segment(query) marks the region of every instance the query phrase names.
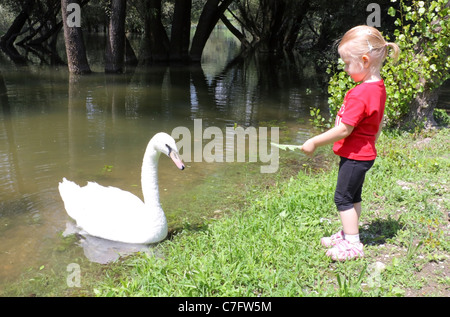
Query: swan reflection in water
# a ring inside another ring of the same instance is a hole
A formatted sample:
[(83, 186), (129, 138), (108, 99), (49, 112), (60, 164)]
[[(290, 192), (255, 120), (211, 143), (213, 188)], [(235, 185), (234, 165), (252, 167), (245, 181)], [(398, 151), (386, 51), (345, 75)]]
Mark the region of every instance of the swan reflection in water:
[(102, 264), (107, 264), (116, 261), (120, 258), (140, 252), (141, 253), (146, 253), (150, 255), (155, 255), (156, 250), (153, 247), (153, 245), (145, 244), (135, 244), (119, 242), (96, 237), (88, 234), (75, 225), (73, 222), (66, 222), (66, 229), (63, 233), (64, 237), (71, 235), (76, 235), (78, 239), (78, 243), (83, 249), (84, 254), (89, 261)]

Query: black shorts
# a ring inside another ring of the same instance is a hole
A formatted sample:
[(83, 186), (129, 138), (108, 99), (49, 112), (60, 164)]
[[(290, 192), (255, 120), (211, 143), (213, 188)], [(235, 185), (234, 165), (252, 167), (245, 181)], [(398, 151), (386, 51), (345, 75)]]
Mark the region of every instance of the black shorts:
[(353, 204), (362, 201), (361, 194), (366, 172), (373, 166), (375, 160), (367, 161), (358, 161), (341, 157), (337, 182), (334, 199), (336, 206), (339, 211), (344, 211), (353, 208)]

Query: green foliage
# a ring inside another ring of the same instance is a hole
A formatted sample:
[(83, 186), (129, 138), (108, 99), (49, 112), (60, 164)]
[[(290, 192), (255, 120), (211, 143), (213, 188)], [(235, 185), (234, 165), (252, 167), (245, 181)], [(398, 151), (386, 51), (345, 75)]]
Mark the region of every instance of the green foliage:
[(108, 172), (112, 172), (113, 166), (111, 165), (104, 165), (103, 169), (102, 167), (102, 172), (103, 174)]
[(433, 113), (434, 118), (437, 123), (442, 126), (449, 126), (450, 124), (450, 117), (444, 109), (435, 109)]
[[(399, 11), (391, 7), (388, 12), (393, 17), (398, 16), (395, 22), (396, 27), (393, 41), (399, 45), (401, 52), (397, 63), (388, 57), (381, 73), (386, 85), (387, 99), (385, 112), (386, 124), (390, 126), (396, 126), (411, 110), (411, 105), (414, 99), (420, 94), (431, 91), (441, 86), (444, 81), (450, 77), (449, 73), (450, 59), (448, 55), (449, 45), (448, 5), (446, 6), (448, 0), (423, 1), (413, 0), (410, 5), (400, 0)], [(351, 79), (343, 70), (344, 63), (340, 60), (337, 65), (331, 65), (326, 72), (332, 75), (329, 81), (328, 91), (330, 95), (329, 104), (331, 114), (333, 118), (339, 110), (346, 92), (355, 85)], [(384, 36), (387, 41), (391, 41), (388, 36)]]
[(320, 113), (320, 109), (316, 108), (310, 107), (310, 114), (311, 118), (309, 120), (313, 125), (313, 126), (321, 128), (330, 128), (331, 126), (330, 122), (325, 119)]
[(351, 276), (345, 277), (341, 277), (340, 273), (336, 273), (336, 276), (339, 287), (339, 296), (342, 297), (360, 297), (364, 294), (363, 293), (360, 287), (361, 287), (361, 283), (365, 275), (367, 268), (367, 264), (366, 264), (356, 279), (350, 275)]

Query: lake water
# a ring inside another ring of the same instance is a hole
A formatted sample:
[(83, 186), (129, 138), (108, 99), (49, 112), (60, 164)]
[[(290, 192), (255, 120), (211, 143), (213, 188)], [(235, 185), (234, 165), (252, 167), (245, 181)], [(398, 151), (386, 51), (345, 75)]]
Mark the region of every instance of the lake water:
[[(201, 66), (138, 68), (123, 75), (105, 75), (102, 71), (102, 50), (89, 51), (89, 60), (94, 74), (81, 77), (70, 76), (65, 67), (56, 68), (37, 64), (17, 67), (0, 51), (0, 295), (4, 285), (13, 284), (25, 273), (61, 275), (61, 284), (65, 283), (69, 263), (102, 262), (117, 258), (117, 253), (123, 246), (110, 243), (92, 237), (68, 239), (65, 233), (73, 229), (73, 223), (66, 213), (57, 188), (63, 176), (83, 186), (89, 180), (127, 190), (140, 197), (140, 172), (143, 153), (150, 138), (160, 130), (170, 134), (176, 127), (186, 127), (192, 134), (194, 143), (194, 123), (201, 119), (202, 129), (217, 127), (226, 135), (227, 128), (247, 127), (280, 127), (280, 141), (300, 144), (307, 139), (312, 130), (308, 122), (310, 106), (326, 107), (327, 95), (321, 86), (321, 77), (317, 75), (312, 64), (299, 58), (274, 60), (261, 56), (245, 60), (234, 60), (239, 45), (229, 36), (219, 30), (214, 32), (206, 48)], [(172, 229), (213, 214), (226, 199), (230, 188), (239, 191), (255, 176), (260, 177), (260, 162), (250, 163), (248, 155), (245, 163), (207, 162), (186, 162), (187, 168), (181, 173), (167, 157), (161, 157), (159, 172), (161, 201)], [(90, 36), (87, 41), (93, 45), (102, 41), (100, 36)], [(141, 250), (143, 246), (134, 246), (131, 251)]]

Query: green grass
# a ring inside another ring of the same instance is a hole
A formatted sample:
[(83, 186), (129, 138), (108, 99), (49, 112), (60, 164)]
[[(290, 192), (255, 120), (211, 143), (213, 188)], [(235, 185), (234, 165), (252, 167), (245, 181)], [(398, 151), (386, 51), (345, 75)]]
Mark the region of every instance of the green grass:
[(157, 252), (161, 257), (143, 254), (120, 261), (107, 270), (105, 280), (93, 290), (97, 296), (449, 296), (449, 231), (448, 227), (450, 158), (448, 128), (438, 131), (412, 134), (402, 133), (383, 134), (378, 145), (379, 155), (374, 166), (368, 174), (363, 192), (363, 211), (360, 231), (366, 254), (364, 259), (339, 263), (333, 262), (325, 256), (325, 250), (320, 244), (320, 238), (339, 229), (340, 225), (333, 201), (334, 190), (337, 172), (337, 157), (326, 170), (317, 172), (305, 164), (296, 176), (284, 181), (280, 181), (266, 190), (261, 190), (249, 197), (246, 207), (228, 214), (220, 219), (211, 219), (195, 229), (187, 228), (157, 246)]

